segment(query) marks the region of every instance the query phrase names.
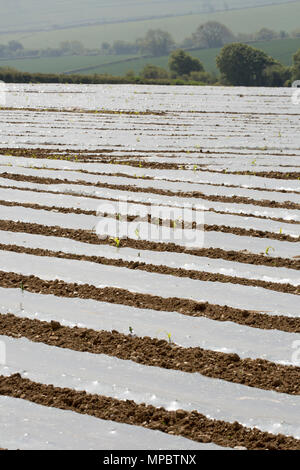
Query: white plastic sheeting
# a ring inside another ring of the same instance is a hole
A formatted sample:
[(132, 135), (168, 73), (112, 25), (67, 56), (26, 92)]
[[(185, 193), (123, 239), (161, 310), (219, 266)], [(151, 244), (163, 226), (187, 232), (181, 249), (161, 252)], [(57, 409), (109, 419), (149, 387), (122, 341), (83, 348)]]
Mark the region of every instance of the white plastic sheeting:
[(188, 411), (196, 410), (210, 418), (232, 422), (237, 421), (244, 426), (253, 427), (276, 434), (280, 433), (300, 439), (300, 426), (298, 413), (300, 402), (300, 396), (296, 396), (258, 389), (217, 379), (205, 377), (197, 373), (192, 374), (178, 371), (146, 366), (104, 355), (99, 355), (52, 347), (39, 343), (33, 343), (25, 339), (16, 339), (0, 336), (0, 340), (5, 340), (7, 351), (7, 365), (0, 367), (1, 375), (9, 375), (18, 372), (24, 377), (34, 381), (59, 387), (85, 391), (89, 393), (103, 395), (124, 400), (133, 400), (137, 403), (144, 403), (169, 410), (184, 409)]
[[(116, 214), (142, 216), (158, 213), (160, 218), (185, 220), (185, 216), (191, 215), (192, 220), (195, 220), (197, 215), (196, 211), (191, 212), (186, 209), (175, 208), (159, 206), (152, 206), (130, 203), (122, 204), (117, 201), (97, 200), (89, 198), (71, 196), (60, 194), (40, 193), (27, 190), (7, 189), (0, 188), (0, 200), (3, 200), (22, 204), (27, 203), (42, 205), (50, 207), (54, 206), (56, 207), (98, 211), (104, 212), (100, 208), (105, 206), (105, 211), (110, 214)], [(276, 233), (280, 233), (298, 237), (300, 236), (300, 225), (261, 219), (253, 217), (242, 217), (238, 215), (220, 214), (212, 212), (204, 211), (201, 216), (206, 224), (211, 225), (223, 225), (231, 227), (241, 228), (265, 231)]]
[(149, 430), (142, 427), (135, 426), (104, 420), (70, 411), (47, 407), (23, 400), (9, 397), (1, 396), (0, 401), (1, 439), (1, 445), (9, 450), (106, 450), (171, 450), (175, 449), (186, 450), (220, 450), (224, 448), (211, 444), (202, 444), (176, 436), (171, 436), (162, 432)]
[(271, 315), (279, 315), (299, 317), (299, 297), (295, 295), (272, 291), (257, 287), (250, 287), (236, 284), (202, 281), (154, 273), (150, 273), (112, 266), (101, 265), (89, 262), (31, 255), (4, 251), (0, 251), (0, 265), (2, 271), (18, 273), (24, 275), (34, 275), (45, 280), (53, 280), (58, 279), (68, 283), (89, 284), (99, 288), (110, 287), (128, 290), (132, 292), (157, 296), (164, 298), (176, 297), (193, 300), (199, 302), (208, 302), (212, 304), (225, 305), (240, 309), (253, 310)]
[(297, 365), (293, 359), (295, 351), (293, 347), (300, 339), (300, 333), (288, 333), (276, 330), (261, 330), (229, 322), (219, 322), (203, 317), (190, 317), (174, 312), (163, 312), (95, 301), (86, 299), (66, 298), (57, 297), (52, 295), (44, 295), (26, 292), (22, 293), (20, 289), (8, 289), (0, 288), (0, 314), (6, 314), (10, 313), (21, 318), (27, 318), (50, 322), (53, 320), (70, 327), (77, 326), (97, 330), (115, 331), (128, 335), (130, 326), (138, 337), (149, 337), (167, 340), (170, 333), (172, 342), (184, 347), (195, 347), (227, 353), (237, 353), (241, 358), (264, 359), (274, 362), (293, 365)]

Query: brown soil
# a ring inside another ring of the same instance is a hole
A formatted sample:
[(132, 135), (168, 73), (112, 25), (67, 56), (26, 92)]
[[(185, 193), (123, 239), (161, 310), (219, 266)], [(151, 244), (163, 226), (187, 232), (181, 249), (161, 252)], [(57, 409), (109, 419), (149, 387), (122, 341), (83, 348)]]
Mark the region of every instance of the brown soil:
[(153, 265), (149, 263), (128, 261), (120, 259), (112, 259), (104, 257), (72, 254), (60, 251), (54, 251), (36, 248), (31, 248), (15, 245), (0, 244), (0, 250), (22, 253), (38, 256), (52, 257), (91, 262), (99, 264), (125, 268), (133, 270), (139, 270), (151, 273), (156, 273), (175, 276), (181, 278), (185, 277), (190, 279), (213, 282), (218, 282), (250, 286), (259, 287), (274, 291), (300, 295), (300, 287), (287, 283), (283, 284), (275, 283), (259, 280), (253, 280), (244, 278), (225, 275), (218, 273), (211, 273), (203, 271), (187, 270), (179, 268), (175, 268), (162, 265)]
[[(124, 173), (105, 173), (83, 170), (79, 169), (74, 171), (80, 172), (78, 173), (88, 174), (102, 176), (110, 176), (125, 177), (131, 179), (135, 179), (138, 177)], [(272, 189), (261, 187), (252, 187), (248, 189), (273, 193), (288, 193), (299, 194), (299, 192), (292, 190), (291, 191), (276, 189)], [(230, 184), (212, 183), (207, 182), (203, 183), (199, 182), (199, 184), (204, 184), (208, 186), (218, 187), (235, 188), (241, 188), (241, 186), (237, 185)], [(185, 182), (181, 180), (169, 179), (165, 177), (159, 180), (162, 181), (167, 181), (175, 183), (179, 183)], [(143, 180), (152, 181), (156, 178), (149, 176), (140, 176)], [(111, 164), (111, 159), (109, 162), (108, 160), (104, 161), (101, 158), (100, 162), (96, 158), (95, 162), (98, 162), (102, 164)], [(59, 168), (52, 168), (48, 167), (53, 171), (57, 171)], [(117, 159), (113, 164), (118, 164)], [(127, 166), (132, 166), (128, 162)], [(278, 165), (283, 167), (288, 165)], [(191, 181), (192, 184), (196, 182)], [(43, 168), (37, 167), (39, 169)], [(71, 170), (69, 171), (73, 171), (75, 170)]]
[(9, 107), (1, 107), (1, 111), (21, 111), (25, 112), (48, 113), (66, 113), (87, 114), (110, 115), (117, 115), (140, 116), (149, 115), (162, 116), (167, 115), (167, 112), (161, 111), (141, 111), (137, 112), (133, 111), (127, 111), (105, 110), (93, 110), (77, 108), (64, 109), (58, 108), (29, 108), (23, 107), (25, 108)]
[(233, 196), (228, 197), (219, 195), (214, 196), (205, 194), (197, 191), (189, 192), (177, 192), (153, 188), (144, 188), (128, 185), (118, 185), (106, 183), (94, 183), (83, 181), (74, 181), (65, 179), (51, 178), (44, 178), (36, 176), (21, 175), (4, 172), (0, 174), (0, 177), (14, 181), (23, 181), (32, 182), (40, 184), (60, 184), (81, 185), (104, 188), (141, 193), (147, 193), (163, 195), (173, 197), (171, 196), (190, 198), (199, 198), (210, 201), (231, 203), (246, 204), (251, 204), (256, 206), (278, 208), (282, 208), (300, 210), (300, 204), (289, 202), (279, 202), (267, 200), (257, 200), (245, 197)]
[[(83, 157), (92, 158), (102, 157), (102, 154), (110, 154), (114, 152), (114, 150), (105, 148), (89, 150), (71, 149), (64, 151), (57, 149), (49, 149), (44, 147), (28, 148), (0, 147), (0, 154), (33, 158), (47, 158), (47, 154), (51, 157), (56, 156), (54, 159), (59, 159), (65, 157), (74, 157), (75, 154)], [(214, 155), (223, 155), (225, 150), (219, 150), (215, 149), (211, 150), (198, 148), (195, 150), (188, 150), (184, 148), (182, 149), (172, 149), (172, 155), (167, 158), (171, 158), (179, 153), (186, 154), (203, 154), (202, 158), (206, 158), (213, 154)], [(148, 155), (153, 156), (153, 154), (164, 154), (165, 157), (166, 150), (154, 149), (142, 149), (134, 150), (125, 148), (121, 150), (124, 153), (130, 154), (130, 158), (139, 158), (139, 155), (134, 155), (134, 152), (138, 152), (138, 154), (144, 154), (146, 158)], [(283, 157), (282, 153), (273, 153), (273, 150), (271, 154), (265, 153), (251, 153), (251, 156), (278, 156)], [(244, 153), (241, 151), (235, 152), (231, 150), (229, 155), (236, 155), (242, 157), (244, 156), (249, 157), (249, 152)], [(297, 157), (300, 155), (293, 153), (291, 154), (285, 153), (284, 157)], [(167, 122), (162, 125), (168, 125)], [(253, 150), (250, 147), (249, 150)]]
[[(300, 179), (300, 172), (295, 172), (295, 171), (287, 173), (281, 172), (277, 172), (271, 171), (267, 172), (263, 171), (254, 171), (256, 172), (249, 171), (245, 171), (233, 172), (227, 171), (227, 174), (242, 175), (254, 175), (254, 176), (270, 178), (277, 179), (298, 180)], [(221, 173), (226, 173), (223, 171), (221, 171)]]
[(236, 354), (228, 354), (206, 350), (199, 348), (184, 348), (163, 340), (153, 339), (149, 337), (142, 338), (118, 333), (115, 329), (111, 332), (103, 331), (98, 332), (91, 329), (64, 327), (54, 320), (50, 323), (24, 318), (20, 318), (10, 315), (0, 315), (0, 334), (13, 337), (25, 337), (31, 341), (82, 352), (87, 352), (95, 354), (104, 354), (124, 360), (130, 360), (144, 365), (176, 370), (192, 373), (197, 372), (208, 377), (216, 378), (257, 388), (295, 395), (300, 395), (300, 367), (286, 366), (277, 364), (264, 360), (242, 359)]
[[(238, 252), (233, 250), (227, 251), (217, 248), (188, 249), (172, 243), (160, 243), (140, 240), (126, 239), (122, 239), (120, 243), (121, 248), (125, 247), (134, 248), (138, 250), (148, 250), (152, 251), (184, 253), (202, 257), (207, 257), (213, 259), (222, 259), (246, 264), (259, 265), (274, 267), (285, 267), (291, 269), (300, 270), (300, 258), (290, 259), (278, 258), (265, 255), (258, 255), (247, 252)], [(67, 229), (56, 226), (46, 226), (38, 224), (0, 220), (0, 230), (16, 232), (21, 232), (49, 236), (63, 237), (82, 242), (98, 245), (114, 244), (114, 242), (108, 238), (103, 240), (98, 237), (97, 234), (91, 231), (83, 230)]]
[[(252, 171), (241, 171), (219, 170), (214, 170), (206, 167), (206, 165), (201, 165), (197, 164), (195, 171), (223, 174), (242, 175), (262, 177), (279, 179), (296, 180), (300, 178), (300, 172), (291, 172), (287, 173), (283, 172), (265, 171), (258, 171), (260, 170)], [(166, 169), (180, 170), (193, 169), (191, 164), (182, 164), (163, 162), (147, 162), (143, 160), (142, 163), (142, 168), (151, 169), (157, 169), (168, 170)], [(122, 158), (115, 158), (110, 159), (109, 163), (112, 163), (128, 165), (134, 167), (141, 167), (139, 162), (130, 160), (126, 160)], [(97, 161), (94, 157), (90, 157), (90, 162), (95, 162)]]
[(32, 275), (28, 276), (12, 273), (0, 271), (0, 286), (6, 288), (20, 288), (33, 293), (53, 295), (60, 297), (90, 299), (115, 304), (132, 306), (137, 308), (164, 311), (177, 312), (181, 314), (196, 317), (205, 317), (220, 321), (232, 321), (236, 323), (262, 329), (275, 329), (288, 332), (300, 332), (300, 318), (280, 316), (272, 316), (249, 310), (243, 310), (230, 307), (197, 302), (190, 300), (175, 298), (164, 298), (147, 294), (134, 293), (123, 289), (107, 287), (105, 288), (98, 288), (87, 284), (67, 283), (60, 280), (46, 281)]
[(44, 406), (57, 408), (65, 410), (69, 410), (107, 420), (141, 426), (146, 428), (184, 437), (200, 442), (208, 443), (210, 442), (227, 447), (243, 446), (250, 450), (300, 450), (300, 440), (282, 435), (274, 435), (254, 429), (246, 428), (236, 422), (232, 423), (208, 419), (196, 411), (188, 412), (183, 410), (167, 411), (163, 408), (156, 408), (150, 405), (142, 404), (138, 405), (132, 400), (123, 401), (103, 396), (86, 394), (86, 392), (40, 384), (22, 378), (19, 373), (8, 377), (0, 377), (0, 395), (14, 397), (27, 400)]
[[(292, 243), (296, 243), (300, 242), (300, 237), (293, 237), (289, 235), (265, 231), (220, 225), (211, 225), (205, 224), (202, 226), (197, 226), (195, 222), (191, 223), (185, 222), (182, 228), (199, 229), (208, 232), (216, 232), (229, 233), (241, 236), (247, 236), (259, 238), (264, 238), (276, 240), (287, 241)], [(97, 216), (97, 211), (79, 209), (77, 208), (70, 208), (55, 206), (48, 206), (30, 203), (0, 200), (0, 206), (16, 207), (24, 207), (38, 210), (55, 211), (53, 212), (80, 214)], [(150, 215), (145, 219), (140, 218), (140, 221), (144, 221), (155, 224), (159, 223), (160, 226), (164, 225), (173, 228), (176, 223), (173, 219), (157, 219), (153, 220)], [(131, 222), (137, 219), (135, 216), (123, 216), (117, 220), (119, 220)], [(117, 219), (117, 214), (109, 214), (107, 213), (102, 216)]]

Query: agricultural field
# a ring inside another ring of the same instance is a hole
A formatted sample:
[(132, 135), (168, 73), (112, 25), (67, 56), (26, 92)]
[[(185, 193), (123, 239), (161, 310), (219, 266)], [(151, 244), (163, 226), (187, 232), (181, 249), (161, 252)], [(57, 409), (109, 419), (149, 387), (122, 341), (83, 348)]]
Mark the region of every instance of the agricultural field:
[(23, 72), (38, 73), (67, 73), (76, 70), (83, 69), (88, 70), (92, 69), (90, 73), (93, 73), (94, 68), (102, 67), (103, 65), (122, 62), (123, 68), (126, 63), (128, 68), (130, 65), (130, 61), (128, 65), (128, 60), (137, 57), (132, 55), (97, 55), (89, 56), (85, 55), (81, 56), (77, 55), (70, 55), (72, 56), (50, 57), (0, 60), (0, 67), (9, 67), (14, 68)]
[[(96, 65), (95, 67), (86, 69), (83, 66), (80, 73), (96, 73), (103, 74), (105, 73), (118, 76), (124, 75), (128, 70), (132, 70), (137, 74), (148, 64), (156, 65), (164, 68), (168, 68), (168, 56), (161, 56), (163, 57), (140, 58), (133, 59), (129, 61), (127, 59), (123, 62), (121, 58), (113, 64), (113, 57), (109, 65), (104, 63), (98, 67)], [(292, 60), (293, 56), (300, 48), (300, 38), (287, 39), (254, 42), (249, 45), (259, 48), (285, 65), (292, 65)], [(216, 64), (216, 58), (222, 48), (211, 48), (209, 49), (203, 49), (187, 51), (194, 57), (199, 58), (202, 62), (206, 71), (216, 73), (217, 75), (218, 71)]]
[[(114, 15), (107, 16), (107, 23), (95, 24), (99, 18), (100, 23), (103, 19), (103, 6), (93, 0), (102, 13), (89, 14), (88, 6), (82, 11), (80, 0), (72, 1), (71, 11), (75, 18), (78, 14), (80, 23), (75, 19), (64, 26), (60, 19), (71, 16), (66, 14), (67, 9), (66, 5), (71, 3), (71, 0), (60, 1), (57, 9), (51, 4), (50, 11), (44, 12), (39, 1), (35, 0), (29, 1), (39, 3), (39, 7), (32, 5), (29, 21), (34, 20), (31, 26), (26, 20), (26, 11), (21, 10), (21, 5), (18, 5), (18, 11), (23, 11), (21, 15), (14, 15), (15, 2), (21, 3), (21, 0), (13, 0), (9, 5), (5, 4), (2, 12), (7, 12), (12, 20), (10, 26), (3, 13), (0, 25), (0, 43), (4, 44), (11, 40), (21, 41), (25, 48), (37, 48), (57, 47), (62, 41), (79, 40), (87, 47), (92, 48), (99, 47), (105, 41), (112, 42), (116, 40), (134, 41), (138, 38), (143, 37), (148, 30), (160, 28), (171, 33), (178, 43), (195, 31), (199, 25), (208, 21), (218, 21), (226, 25), (235, 33), (243, 32), (252, 33), (264, 27), (270, 28), (277, 31), (284, 30), (289, 32), (299, 27), (300, 7), (300, 1), (292, 2), (276, 2), (272, 1), (272, 5), (259, 6), (254, 8), (244, 8), (245, 1), (237, 0), (233, 8), (226, 11), (217, 11), (210, 13), (198, 13), (189, 3), (199, 4), (193, 0), (187, 0), (176, 4), (172, 2), (172, 8), (169, 7), (169, 2), (156, 2), (152, 0), (147, 0), (141, 4), (143, 15), (137, 15), (136, 6), (140, 1), (136, 0), (131, 2), (131, 7), (135, 14), (129, 18), (124, 12), (124, 8), (115, 7), (115, 2), (108, 6), (123, 19), (119, 23), (117, 19), (109, 21)], [(145, 13), (147, 9), (146, 2), (150, 5), (150, 1), (152, 5), (149, 11), (156, 12), (152, 4), (157, 3), (157, 18), (150, 19)], [(37, 25), (41, 26), (46, 17), (47, 23), (44, 30), (34, 30)], [(269, 3), (269, 0), (259, 1), (260, 5)], [(232, 0), (227, 0), (227, 5), (233, 4)], [(40, 11), (40, 18), (33, 18)], [(84, 14), (88, 14), (88, 18), (81, 17)], [(56, 16), (52, 23), (50, 18)], [(126, 12), (131, 11), (126, 6)], [(24, 27), (30, 30), (24, 32)], [(89, 17), (92, 23), (88, 23)]]
[[(118, 76), (124, 76), (129, 70), (133, 70), (138, 75), (147, 64), (153, 64), (161, 67), (168, 68), (168, 56), (144, 58), (132, 55), (111, 55), (77, 56), (73, 55), (53, 58), (44, 58), (0, 60), (0, 67), (11, 67), (23, 72), (38, 73), (57, 73), (108, 74)], [(264, 51), (285, 65), (292, 65), (292, 57), (300, 47), (300, 38), (289, 38), (279, 40), (263, 41), (251, 43), (251, 46), (256, 47)], [(200, 59), (204, 65), (205, 69), (210, 72), (219, 73), (216, 64), (216, 58), (221, 49), (219, 48), (192, 50), (188, 51), (191, 55)]]
[(299, 108), (292, 89), (83, 85), (8, 85), (1, 108), (0, 189), (0, 422), (6, 433), (0, 433), (0, 449), (163, 449), (204, 450), (213, 449), (300, 449), (300, 312), (299, 308), (300, 264), (300, 163)]

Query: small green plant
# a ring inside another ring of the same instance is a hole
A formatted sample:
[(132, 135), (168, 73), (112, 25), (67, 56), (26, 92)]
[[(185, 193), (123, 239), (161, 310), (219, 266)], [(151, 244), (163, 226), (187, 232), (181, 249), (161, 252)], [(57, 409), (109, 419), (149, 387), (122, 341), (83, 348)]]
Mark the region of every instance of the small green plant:
[(129, 331), (130, 335), (133, 335), (134, 333), (134, 331), (132, 327), (130, 325), (129, 327)]
[(275, 249), (271, 246), (270, 246), (266, 248), (265, 253), (268, 257), (270, 250), (274, 250), (272, 251), (275, 252)]
[(138, 228), (136, 228), (135, 232), (135, 236), (136, 235), (139, 240), (140, 238), (140, 232)]
[(169, 344), (173, 344), (172, 343), (171, 333), (167, 333), (168, 340)]
[(24, 287), (22, 281), (20, 283), (20, 288), (22, 292), (23, 294), (24, 292)]
[(117, 237), (110, 237), (109, 239), (113, 241), (114, 241), (115, 244), (118, 249), (120, 246), (120, 239)]

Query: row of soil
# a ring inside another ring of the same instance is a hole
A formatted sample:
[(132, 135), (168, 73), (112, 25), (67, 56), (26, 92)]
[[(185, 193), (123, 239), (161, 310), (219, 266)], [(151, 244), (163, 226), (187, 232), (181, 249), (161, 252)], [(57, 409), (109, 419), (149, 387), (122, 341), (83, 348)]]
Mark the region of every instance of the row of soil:
[[(300, 270), (300, 259), (293, 259), (277, 258), (265, 255), (258, 255), (250, 253), (232, 250), (228, 251), (218, 248), (189, 249), (173, 243), (160, 243), (128, 238), (120, 240), (120, 248), (124, 247), (133, 248), (139, 250), (145, 250), (163, 252), (183, 253), (203, 257), (207, 257), (213, 259), (221, 259), (238, 262), (246, 264), (259, 265), (273, 267), (283, 267), (291, 269)], [(39, 224), (22, 222), (17, 222), (4, 220), (0, 220), (0, 230), (15, 232), (21, 232), (47, 236), (51, 236), (67, 238), (86, 243), (100, 245), (115, 244), (110, 238), (104, 239), (99, 238), (96, 233), (88, 230), (72, 229), (63, 228), (56, 226), (47, 226)]]
[[(180, 224), (173, 219), (152, 218), (150, 214), (145, 218), (139, 218), (139, 222), (146, 222), (161, 226), (166, 226), (174, 229), (176, 228), (200, 230), (208, 232), (217, 232), (228, 233), (240, 236), (244, 236), (277, 240), (283, 241), (287, 241), (292, 243), (296, 243), (300, 242), (300, 237), (294, 237), (290, 235), (265, 231), (252, 229), (248, 229), (237, 227), (233, 227), (222, 225), (213, 225), (205, 224), (198, 226), (195, 221), (194, 223), (183, 222)], [(97, 216), (97, 211), (89, 210), (85, 210), (77, 208), (71, 208), (55, 206), (48, 206), (31, 203), (19, 202), (13, 202), (4, 200), (0, 200), (0, 205), (11, 207), (23, 207), (38, 210), (55, 211), (53, 212), (79, 214)], [(114, 218), (119, 221), (124, 221), (128, 222), (137, 221), (137, 216), (120, 216), (116, 214), (103, 213), (102, 217)]]
[(151, 111), (150, 110), (144, 111), (129, 111), (121, 110), (123, 111), (111, 110), (99, 109), (99, 110), (76, 108), (66, 108), (68, 109), (60, 108), (29, 108), (23, 107), (25, 108), (11, 107), (1, 107), (1, 111), (21, 111), (25, 112), (48, 113), (65, 113), (88, 114), (111, 115), (115, 115), (142, 116), (151, 115), (160, 116), (164, 116), (168, 113), (164, 111)]
[[(206, 165), (197, 164), (194, 171), (232, 175), (241, 175), (262, 177), (274, 179), (280, 179), (295, 180), (300, 179), (300, 173), (298, 172), (287, 173), (283, 172), (265, 171), (258, 171), (260, 170), (252, 171), (243, 171), (219, 170), (215, 170), (206, 167)], [(126, 160), (122, 158), (115, 158), (108, 159), (106, 163), (123, 165), (127, 165), (132, 167), (136, 167), (148, 169), (175, 170), (190, 170), (194, 167), (190, 164), (169, 163), (165, 162), (148, 162), (144, 160), (142, 162), (138, 161)], [(95, 163), (100, 161), (96, 158), (89, 157), (89, 163)]]
[(90, 262), (103, 265), (119, 267), (135, 270), (145, 271), (151, 273), (170, 275), (182, 278), (186, 278), (208, 282), (217, 282), (235, 284), (247, 286), (259, 287), (274, 291), (300, 295), (300, 286), (295, 286), (288, 283), (281, 284), (277, 283), (254, 279), (250, 279), (209, 272), (170, 267), (163, 265), (154, 265), (150, 263), (128, 261), (120, 259), (111, 259), (106, 257), (82, 255), (76, 254), (37, 248), (32, 248), (16, 245), (0, 244), (0, 250), (18, 253), (24, 253), (37, 256), (51, 257)]
[[(143, 176), (131, 175), (126, 173), (122, 173), (118, 172), (114, 173), (106, 172), (108, 173), (92, 171), (85, 170), (78, 168), (80, 169), (64, 169), (64, 171), (75, 171), (79, 173), (92, 175), (96, 176), (100, 176), (121, 177), (135, 180), (138, 179), (142, 179), (146, 181), (157, 181), (154, 177), (142, 175)], [(296, 191), (289, 191), (281, 189), (273, 189), (258, 187), (251, 187), (251, 190), (274, 193), (300, 194)], [(212, 183), (206, 182), (205, 185), (210, 186), (216, 187), (235, 188), (241, 188), (241, 186), (232, 184), (216, 183)], [(114, 161), (105, 157), (99, 161), (102, 164), (117, 165), (119, 164), (117, 160)], [(166, 177), (158, 179), (161, 181), (165, 181), (175, 183), (184, 183), (185, 181), (178, 179), (169, 179)], [(55, 171), (59, 171), (61, 169), (52, 167), (47, 167), (47, 170)], [(42, 167), (34, 166), (33, 168), (37, 170), (41, 170), (46, 169)], [(142, 162), (139, 162), (139, 168), (143, 168)], [(133, 166), (128, 163), (124, 163), (128, 166)], [(125, 165), (121, 160), (120, 165)], [(95, 163), (99, 163), (98, 159)], [(286, 201), (287, 203), (290, 201)]]
[(121, 185), (97, 182), (97, 183), (88, 182), (83, 180), (74, 181), (65, 179), (53, 178), (45, 178), (37, 176), (26, 175), (22, 175), (4, 172), (0, 174), (1, 177), (9, 180), (31, 182), (39, 184), (45, 184), (49, 185), (54, 184), (61, 184), (80, 185), (104, 188), (130, 192), (155, 194), (172, 197), (172, 196), (188, 198), (200, 198), (206, 200), (217, 202), (221, 202), (241, 204), (249, 204), (262, 207), (281, 208), (297, 210), (300, 210), (300, 205), (289, 201), (283, 202), (279, 202), (267, 200), (257, 200), (245, 197), (236, 196), (208, 195), (198, 191), (187, 192), (166, 190), (154, 188), (143, 188), (132, 185)]
[[(140, 178), (144, 180), (151, 181), (158, 181), (154, 177), (148, 176), (143, 175), (143, 176), (130, 175), (126, 173), (104, 173), (79, 169), (78, 168), (77, 172), (85, 174), (89, 174), (99, 176), (124, 177), (131, 179), (135, 179)], [(286, 193), (299, 194), (299, 192), (295, 191), (265, 188), (261, 187), (251, 187), (251, 190), (256, 191), (260, 191), (274, 193)], [(217, 187), (234, 188), (241, 188), (241, 186), (232, 184), (216, 183), (212, 183), (206, 182), (202, 184), (209, 186)], [(165, 177), (158, 180), (161, 181), (166, 181), (174, 183), (184, 183), (185, 181), (179, 179), (177, 180)], [(101, 160), (101, 164), (118, 164), (118, 162), (116, 161), (112, 163), (110, 162), (112, 161), (107, 159), (104, 161)], [(55, 171), (60, 170), (57, 168), (49, 168), (47, 169)], [(44, 168), (38, 167), (34, 167), (37, 169), (42, 169)], [(140, 163), (138, 168), (141, 168)], [(71, 172), (76, 170), (70, 170)], [(278, 166), (283, 166), (282, 164)]]
[[(20, 191), (27, 191), (40, 193), (60, 195), (64, 195), (76, 197), (81, 197), (98, 200), (117, 201), (117, 199), (104, 197), (99, 198), (98, 196), (90, 195), (82, 195), (81, 193), (77, 193), (73, 191), (52, 191), (48, 189), (44, 190), (32, 188), (20, 187), (12, 185), (8, 186), (2, 185), (0, 183), (0, 188), (5, 189), (14, 189)], [(288, 224), (299, 225), (299, 222), (294, 220), (287, 220), (280, 218), (263, 216), (261, 215), (247, 213), (246, 216), (251, 217), (256, 219), (269, 220)], [(227, 212), (210, 208), (207, 212), (213, 212), (218, 214), (227, 215), (233, 215), (241, 217), (245, 217), (245, 214), (237, 212)], [(152, 206), (150, 203), (139, 201), (132, 202), (136, 205)], [(195, 210), (192, 206), (190, 210)], [(160, 206), (164, 206), (164, 204), (160, 204)]]
[(164, 298), (148, 294), (144, 294), (133, 292), (123, 289), (111, 287), (100, 288), (87, 284), (67, 283), (61, 280), (46, 281), (33, 275), (23, 275), (12, 272), (0, 271), (0, 287), (7, 288), (21, 289), (33, 293), (50, 295), (54, 295), (58, 297), (88, 299), (120, 305), (124, 305), (139, 308), (160, 311), (177, 312), (184, 315), (195, 317), (204, 317), (219, 321), (230, 321), (255, 328), (272, 330), (275, 329), (283, 331), (296, 333), (300, 332), (300, 318), (281, 316), (271, 316), (255, 311), (239, 309), (227, 306), (214, 305), (207, 302), (198, 302), (191, 300), (173, 297), (174, 298)]
[[(44, 158), (68, 160), (78, 155), (83, 159), (86, 158), (95, 158), (103, 157), (103, 154), (110, 154), (114, 153), (114, 149), (107, 149), (103, 148), (90, 150), (86, 149), (83, 150), (79, 149), (70, 149), (63, 151), (60, 149), (49, 149), (44, 147), (28, 148), (0, 147), (0, 154), (11, 156), (34, 158)], [(206, 155), (224, 155), (224, 150), (213, 149), (213, 150), (198, 148), (194, 150), (189, 150), (182, 148), (184, 149), (171, 149), (172, 155), (167, 157), (171, 159), (179, 153), (186, 154), (197, 154), (198, 158), (207, 158)], [(151, 157), (155, 154), (163, 154), (166, 159), (166, 152), (170, 152), (170, 150), (148, 149), (135, 150), (140, 154), (144, 154), (144, 158)], [(251, 153), (251, 156), (270, 156), (268, 157), (278, 156), (283, 157), (282, 153), (272, 153), (273, 154), (261, 153)], [(140, 156), (132, 154), (134, 150), (124, 148), (121, 152), (130, 154), (130, 158), (140, 158)], [(230, 150), (230, 155), (244, 156), (249, 157), (249, 153), (243, 153), (241, 150), (237, 152)], [(285, 153), (284, 157), (299, 157), (300, 155), (296, 154), (289, 154)], [(199, 155), (199, 153), (204, 155), (201, 157)], [(164, 125), (169, 125), (168, 123), (164, 123)]]
[(184, 348), (166, 341), (147, 337), (138, 337), (131, 335), (124, 335), (114, 330), (110, 332), (74, 327), (66, 327), (55, 321), (51, 323), (17, 317), (9, 313), (8, 315), (0, 315), (0, 334), (12, 337), (24, 337), (34, 342), (68, 349), (81, 352), (87, 352), (95, 354), (103, 354), (149, 366), (182, 371), (189, 373), (199, 373), (205, 376), (224, 380), (266, 390), (272, 390), (283, 393), (295, 395), (300, 395), (300, 367), (289, 366), (276, 364), (262, 359), (242, 359), (236, 354), (229, 354), (211, 351), (200, 348)]
[[(300, 179), (300, 173), (296, 172), (289, 173), (281, 172), (252, 170), (244, 171), (232, 171), (228, 169), (224, 170), (215, 170), (208, 168), (204, 165), (198, 164), (197, 165), (162, 162), (148, 162), (144, 160), (142, 162), (129, 160), (115, 157), (108, 160), (106, 163), (123, 165), (127, 165), (132, 167), (136, 167), (148, 169), (175, 170), (192, 170), (194, 166), (197, 167), (193, 170), (196, 172), (204, 172), (221, 174), (232, 175), (241, 175), (262, 177), (274, 179), (280, 179), (295, 180)], [(89, 157), (89, 163), (95, 163), (99, 161), (97, 158)]]
[[(40, 149), (0, 148), (0, 154), (12, 156), (42, 159), (63, 160), (74, 162), (93, 163), (111, 164), (118, 164), (136, 167), (142, 167), (146, 168), (161, 169), (184, 169), (187, 165), (171, 164), (165, 163), (140, 161), (140, 155), (130, 155), (130, 160), (125, 160), (120, 157), (110, 157), (105, 154), (113, 153), (113, 150), (101, 150), (104, 154), (93, 154), (89, 155), (88, 152), (95, 152), (93, 151), (84, 151), (80, 150), (76, 151), (69, 151), (65, 153), (60, 150), (55, 151), (51, 149)], [(296, 191), (288, 191), (280, 189), (268, 189), (260, 187), (253, 187), (252, 190), (286, 193), (299, 193)], [(238, 188), (238, 185), (228, 184), (204, 183), (213, 186)], [(209, 151), (203, 151), (201, 148), (197, 153), (203, 153), (203, 156), (198, 158), (208, 158), (204, 155), (212, 153)], [(130, 178), (130, 176), (125, 174), (115, 175), (110, 176), (122, 176)], [(101, 174), (81, 170), (82, 173)], [(149, 177), (146, 177), (145, 180), (153, 180)], [(223, 152), (213, 152), (217, 154)], [(147, 153), (143, 158), (147, 158)], [(144, 153), (149, 151), (140, 151)], [(155, 151), (157, 153), (164, 151)], [(190, 153), (195, 153), (192, 150)], [(229, 172), (224, 172), (225, 174)]]
[[(183, 110), (177, 111), (171, 110), (159, 111), (149, 110), (145, 111), (105, 110), (100, 110), (76, 108), (35, 108), (2, 107), (1, 110), (4, 111), (43, 112), (43, 113), (47, 112), (66, 113), (91, 114), (112, 114), (123, 115), (121, 114), (130, 115), (163, 115), (165, 116), (171, 114), (177, 117), (183, 114), (201, 115), (205, 114), (206, 115), (224, 115), (229, 116), (229, 115), (252, 116), (276, 116), (276, 117), (280, 116), (280, 113), (268, 112), (251, 112), (241, 111), (243, 112), (235, 111), (219, 111), (215, 110), (211, 111), (189, 110)], [(298, 113), (286, 113), (286, 112), (281, 115), (287, 116), (298, 116)]]
[(101, 419), (134, 425), (142, 426), (149, 429), (156, 430), (173, 435), (179, 435), (200, 442), (208, 443), (212, 442), (219, 445), (232, 448), (238, 446), (245, 447), (250, 450), (300, 450), (300, 440), (280, 434), (274, 435), (254, 429), (244, 427), (237, 422), (231, 423), (209, 419), (196, 411), (189, 412), (184, 410), (168, 411), (163, 408), (157, 408), (151, 405), (137, 404), (131, 400), (119, 400), (104, 396), (88, 394), (84, 391), (76, 391), (72, 389), (60, 388), (33, 382), (28, 379), (23, 379), (20, 374), (15, 374), (9, 377), (0, 376), (0, 395), (8, 396), (27, 400), (40, 405), (66, 410), (70, 410), (78, 413), (93, 416)]
[[(237, 172), (229, 171), (225, 172), (227, 171), (222, 170), (220, 173), (224, 173), (236, 175), (247, 175), (251, 176), (252, 175), (260, 177), (276, 179), (296, 180), (300, 180), (300, 172), (295, 172), (295, 171), (287, 173), (282, 172), (270, 171), (235, 171)], [(209, 170), (207, 171), (211, 171), (213, 170)]]

